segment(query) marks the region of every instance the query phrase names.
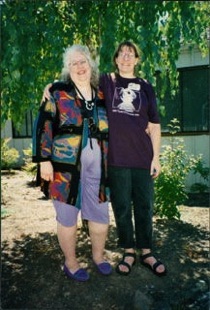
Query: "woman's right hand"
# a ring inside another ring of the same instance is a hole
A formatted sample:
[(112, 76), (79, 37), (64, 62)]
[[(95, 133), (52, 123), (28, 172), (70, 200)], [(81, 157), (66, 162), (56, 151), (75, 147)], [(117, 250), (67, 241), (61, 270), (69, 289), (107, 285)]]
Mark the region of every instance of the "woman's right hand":
[(41, 162), (40, 165), (40, 170), (41, 178), (45, 180), (46, 181), (53, 181), (53, 167), (51, 162), (49, 161), (44, 161), (46, 162)]
[(50, 83), (45, 86), (42, 98), (42, 102), (46, 100), (44, 99), (48, 99), (49, 101), (50, 98), (50, 94), (49, 90), (52, 85), (52, 83)]

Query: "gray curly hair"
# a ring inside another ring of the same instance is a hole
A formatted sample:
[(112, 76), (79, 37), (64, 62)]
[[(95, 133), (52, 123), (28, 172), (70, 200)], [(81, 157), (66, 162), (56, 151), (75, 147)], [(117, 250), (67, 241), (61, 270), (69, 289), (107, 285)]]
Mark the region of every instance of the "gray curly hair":
[(66, 81), (71, 81), (71, 78), (69, 72), (69, 59), (70, 61), (72, 55), (74, 52), (78, 52), (84, 55), (88, 62), (91, 68), (91, 79), (90, 81), (92, 85), (96, 88), (98, 86), (99, 76), (99, 72), (98, 67), (96, 63), (91, 56), (90, 52), (87, 46), (79, 45), (76, 44), (66, 48), (63, 54), (63, 66), (62, 70), (61, 75), (62, 80), (68, 82)]

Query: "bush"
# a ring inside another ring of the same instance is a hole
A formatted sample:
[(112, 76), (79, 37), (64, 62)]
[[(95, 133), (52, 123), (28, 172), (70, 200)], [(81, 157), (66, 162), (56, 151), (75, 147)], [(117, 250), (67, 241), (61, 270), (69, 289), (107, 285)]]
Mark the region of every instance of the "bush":
[(17, 150), (14, 148), (10, 148), (8, 144), (11, 139), (12, 138), (3, 138), (5, 139), (1, 139), (1, 169), (4, 170), (9, 169), (9, 170), (13, 168), (17, 167), (18, 160), (20, 156), (18, 150)]
[(210, 168), (205, 166), (205, 164), (201, 159), (197, 164), (193, 170), (193, 173), (199, 175), (200, 181), (200, 182), (195, 183), (190, 187), (191, 192), (200, 193), (208, 193), (209, 189), (209, 186), (206, 184), (209, 184)]
[(162, 171), (158, 178), (155, 181), (155, 203), (154, 207), (155, 213), (162, 217), (166, 217), (169, 219), (176, 218), (180, 219), (180, 214), (178, 206), (182, 204), (186, 201), (187, 195), (185, 188), (185, 181), (187, 176), (191, 170), (193, 170), (201, 159), (201, 156), (188, 155), (186, 151), (185, 152), (184, 139), (180, 138), (174, 136), (179, 129), (179, 123), (177, 119), (173, 119), (169, 125), (168, 125), (171, 136), (169, 145), (164, 145), (160, 156), (160, 160), (162, 168)]
[(24, 167), (23, 165), (22, 170), (26, 171), (28, 173), (33, 175), (34, 176), (36, 175), (37, 171), (37, 164), (32, 162), (32, 143), (28, 149), (24, 149), (23, 151), (24, 155)]
[(10, 215), (8, 211), (4, 208), (1, 208), (1, 219), (4, 219)]

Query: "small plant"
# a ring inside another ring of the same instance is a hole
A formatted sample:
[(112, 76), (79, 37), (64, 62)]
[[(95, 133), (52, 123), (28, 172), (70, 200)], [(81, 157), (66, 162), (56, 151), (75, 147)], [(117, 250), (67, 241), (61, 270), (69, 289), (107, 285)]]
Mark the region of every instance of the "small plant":
[(22, 170), (26, 171), (28, 173), (33, 175), (34, 176), (36, 175), (37, 171), (37, 164), (32, 162), (32, 145), (29, 145), (31, 146), (27, 149), (25, 149), (23, 150), (24, 156), (24, 167), (23, 165)]
[(200, 177), (200, 182), (197, 182), (193, 184), (190, 188), (191, 192), (198, 193), (204, 193), (208, 192), (209, 188), (207, 184), (207, 181), (209, 184), (210, 169), (209, 167), (205, 167), (205, 163), (200, 159), (195, 167), (194, 166), (193, 172), (194, 174), (198, 174)]
[(2, 208), (1, 209), (1, 219), (3, 219), (9, 216), (10, 215), (8, 211), (6, 209)]
[(169, 125), (169, 131), (171, 135), (170, 144), (163, 146), (163, 150), (160, 157), (161, 167), (162, 165), (162, 171), (159, 177), (155, 181), (155, 212), (161, 217), (166, 217), (169, 219), (176, 218), (180, 219), (180, 214), (178, 206), (186, 201), (187, 195), (185, 188), (185, 183), (186, 177), (190, 171), (194, 169), (199, 162), (200, 158), (192, 155), (188, 155), (185, 149), (184, 143), (183, 139), (174, 136), (179, 130), (179, 123), (177, 119), (173, 119)]
[(11, 139), (12, 138), (4, 138), (2, 139), (1, 140), (1, 169), (4, 170), (11, 169), (17, 167), (19, 157), (20, 157), (18, 150), (17, 150), (14, 148), (10, 148), (8, 144)]

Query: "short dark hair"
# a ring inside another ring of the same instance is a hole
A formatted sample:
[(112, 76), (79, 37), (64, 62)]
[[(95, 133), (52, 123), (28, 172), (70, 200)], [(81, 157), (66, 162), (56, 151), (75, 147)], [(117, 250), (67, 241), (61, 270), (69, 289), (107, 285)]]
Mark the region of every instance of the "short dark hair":
[(140, 56), (140, 51), (136, 44), (131, 41), (127, 40), (126, 40), (122, 42), (121, 42), (116, 49), (113, 56), (113, 61), (114, 65), (118, 72), (118, 69), (116, 65), (116, 62), (115, 61), (123, 47), (125, 46), (134, 51), (135, 55), (135, 58), (139, 58)]
[(126, 46), (133, 50), (135, 54), (135, 57), (138, 58), (140, 57), (140, 52), (136, 44), (130, 41), (124, 41), (120, 43), (114, 53), (113, 59), (115, 62), (115, 59), (119, 56), (119, 52), (121, 51), (124, 46)]

